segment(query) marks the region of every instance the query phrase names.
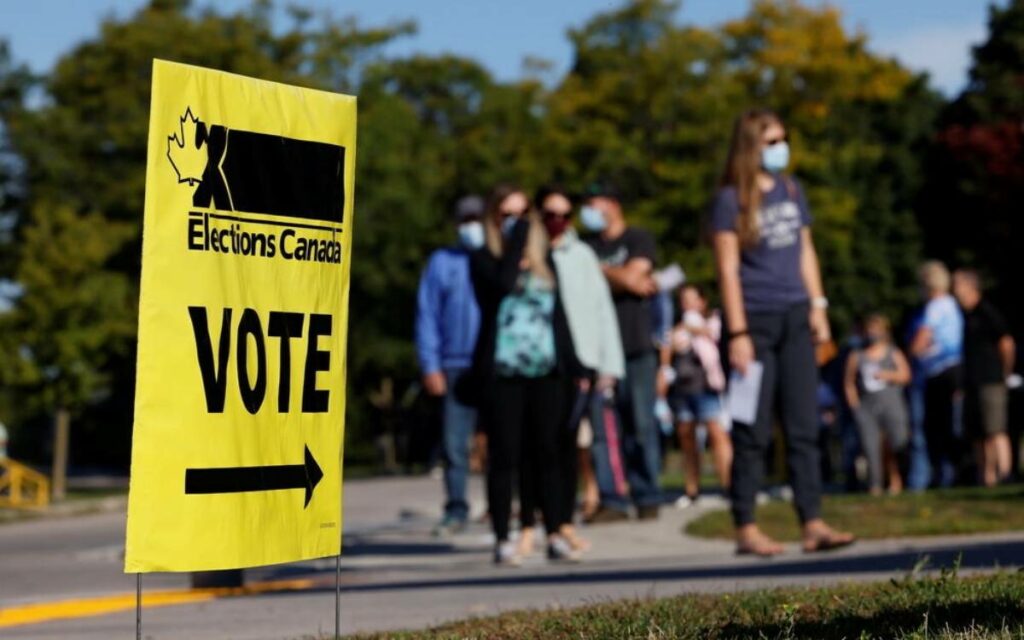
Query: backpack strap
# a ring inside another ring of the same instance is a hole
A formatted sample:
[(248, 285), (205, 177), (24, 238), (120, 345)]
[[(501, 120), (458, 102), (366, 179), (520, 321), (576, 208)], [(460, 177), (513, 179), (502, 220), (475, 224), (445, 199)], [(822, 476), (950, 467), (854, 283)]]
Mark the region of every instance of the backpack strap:
[(795, 182), (790, 176), (786, 175), (782, 177), (788, 195), (791, 200), (796, 201), (798, 197), (798, 190)]

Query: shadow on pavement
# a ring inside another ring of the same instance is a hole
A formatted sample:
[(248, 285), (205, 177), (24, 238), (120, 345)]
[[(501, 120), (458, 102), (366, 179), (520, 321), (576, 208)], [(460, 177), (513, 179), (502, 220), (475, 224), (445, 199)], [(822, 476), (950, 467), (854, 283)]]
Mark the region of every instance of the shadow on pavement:
[[(548, 566), (540, 566), (544, 573), (524, 573), (534, 568), (510, 569), (496, 569), (489, 575), (442, 577), (435, 579), (403, 579), (362, 584), (344, 584), (343, 589), (347, 593), (442, 588), (489, 587), (538, 585), (618, 583), (632, 582), (643, 583), (713, 579), (734, 579), (834, 575), (866, 573), (897, 573), (910, 571), (924, 555), (930, 557), (928, 568), (952, 567), (960, 557), (960, 569), (987, 569), (1024, 566), (1024, 541), (1016, 541), (930, 548), (926, 550), (910, 549), (861, 555), (826, 555), (794, 561), (768, 560), (724, 567), (689, 567), (616, 570), (583, 564), (565, 567), (562, 571), (554, 571)], [(323, 586), (305, 591), (333, 591), (333, 587)], [(491, 568), (481, 563), (480, 570)]]

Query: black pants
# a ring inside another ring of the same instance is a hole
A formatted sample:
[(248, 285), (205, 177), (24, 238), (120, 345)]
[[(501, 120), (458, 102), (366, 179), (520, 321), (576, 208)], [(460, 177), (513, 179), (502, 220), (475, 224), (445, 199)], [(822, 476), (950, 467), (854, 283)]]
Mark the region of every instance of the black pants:
[[(579, 457), (577, 444), (579, 424), (569, 426), (567, 417), (564, 425), (559, 426), (557, 435), (558, 461), (557, 466), (560, 473), (559, 485), (558, 489), (561, 493), (557, 522), (558, 527), (572, 523), (576, 507), (578, 477), (579, 473)], [(542, 487), (535, 469), (531, 469), (529, 465), (524, 465), (519, 472), (520, 522), (522, 527), (536, 527), (536, 513), (540, 503), (540, 492), (545, 491), (554, 491), (555, 487)], [(567, 406), (571, 406), (579, 392), (574, 383), (567, 391)], [(548, 532), (555, 532), (557, 528)]]
[(953, 366), (933, 376), (927, 378), (925, 382), (924, 397), (925, 406), (924, 427), (929, 459), (932, 470), (932, 486), (946, 486), (951, 479), (944, 478), (944, 467), (947, 462), (952, 464), (956, 469), (961, 463), (961, 450), (954, 429), (954, 398), (959, 386), (960, 366)]
[(755, 499), (764, 475), (765, 456), (771, 437), (776, 399), (779, 404), (781, 421), (786, 440), (788, 475), (793, 489), (795, 506), (802, 523), (820, 516), (821, 472), (819, 464), (817, 403), (816, 393), (818, 375), (808, 318), (809, 308), (805, 302), (778, 313), (753, 313), (748, 315), (748, 326), (755, 350), (755, 357), (764, 368), (756, 421), (753, 425), (737, 423), (733, 426), (734, 459), (732, 470), (732, 512), (736, 526), (754, 523)]
[(564, 448), (571, 397), (571, 386), (566, 380), (556, 377), (539, 378), (499, 378), (493, 383), (488, 442), (489, 454), (488, 483), (487, 488), (490, 514), (496, 539), (500, 542), (508, 540), (512, 496), (515, 474), (519, 473), (524, 524), (532, 525), (532, 511), (539, 505), (548, 531), (555, 532), (563, 522), (565, 510), (566, 476)]

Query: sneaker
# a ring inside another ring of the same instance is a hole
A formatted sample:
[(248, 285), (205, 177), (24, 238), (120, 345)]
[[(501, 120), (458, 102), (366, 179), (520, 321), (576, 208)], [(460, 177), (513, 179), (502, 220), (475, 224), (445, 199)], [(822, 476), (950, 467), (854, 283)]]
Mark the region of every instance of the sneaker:
[(588, 518), (584, 520), (588, 524), (601, 524), (625, 521), (629, 519), (628, 514), (624, 511), (612, 508), (601, 506)]
[(675, 508), (682, 510), (692, 507), (696, 506), (698, 502), (698, 496), (689, 496), (684, 494), (684, 495), (677, 499), (674, 504)]
[(574, 550), (570, 543), (564, 538), (560, 536), (556, 536), (551, 539), (548, 544), (547, 553), (548, 560), (554, 562), (566, 562), (577, 563), (581, 561), (581, 555), (578, 551)]
[(639, 506), (637, 511), (639, 520), (657, 520), (659, 517), (659, 507), (656, 505), (646, 505), (642, 506)]
[(465, 531), (467, 527), (467, 523), (465, 519), (461, 519), (450, 516), (446, 516), (432, 529), (432, 536), (436, 538), (446, 538)]
[(496, 566), (517, 567), (521, 565), (521, 558), (516, 551), (516, 546), (506, 540), (505, 542), (500, 542), (495, 545), (493, 559)]

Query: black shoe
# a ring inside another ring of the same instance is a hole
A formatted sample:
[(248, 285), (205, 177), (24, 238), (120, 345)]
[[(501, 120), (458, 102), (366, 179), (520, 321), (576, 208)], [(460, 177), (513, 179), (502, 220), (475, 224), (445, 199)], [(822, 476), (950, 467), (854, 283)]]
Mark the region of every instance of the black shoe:
[(625, 512), (617, 509), (601, 506), (598, 510), (585, 520), (585, 524), (599, 524), (619, 522), (628, 520), (630, 516)]
[(659, 517), (659, 507), (656, 505), (647, 505), (643, 506), (639, 506), (637, 510), (639, 520), (657, 520)]

